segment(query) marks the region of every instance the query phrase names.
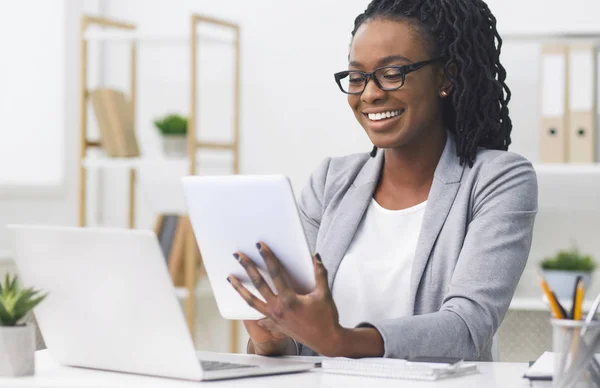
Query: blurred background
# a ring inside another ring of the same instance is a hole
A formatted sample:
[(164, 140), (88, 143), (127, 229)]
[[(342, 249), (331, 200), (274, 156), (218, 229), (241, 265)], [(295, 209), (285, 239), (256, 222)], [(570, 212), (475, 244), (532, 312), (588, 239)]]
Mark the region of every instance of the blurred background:
[[(368, 0), (314, 0), (292, 1), (256, 0), (0, 0), (0, 118), (0, 274), (16, 271), (11, 261), (11, 236), (5, 228), (10, 223), (131, 227), (157, 230), (159, 236), (176, 227), (169, 215), (185, 216), (180, 177), (187, 174), (241, 173), (246, 174), (280, 173), (289, 176), (297, 194), (319, 161), (328, 156), (369, 151), (372, 147), (333, 80), (333, 73), (345, 69), (354, 18), (366, 8)], [(513, 123), (511, 151), (524, 155), (535, 164), (540, 186), (539, 207), (531, 255), (509, 312), (498, 334), (501, 361), (531, 361), (550, 348), (549, 314), (541, 295), (536, 273), (544, 259), (575, 248), (583, 255), (600, 258), (600, 170), (596, 131), (598, 80), (597, 44), (600, 39), (600, 3), (593, 0), (571, 0), (567, 7), (559, 0), (487, 0), (504, 38), (502, 57), (513, 98), (509, 106)], [(190, 259), (169, 256), (172, 246), (160, 240), (197, 346), (206, 351), (245, 351), (247, 337), (242, 328), (221, 319), (199, 264), (188, 283), (181, 262)], [(586, 100), (571, 107), (594, 115), (581, 149), (557, 152), (556, 137), (548, 138), (547, 119), (557, 115), (567, 120), (569, 109), (559, 109), (571, 100)], [(600, 291), (600, 279), (584, 267), (591, 279), (586, 295), (587, 306)], [(562, 63), (560, 53), (546, 51), (557, 45), (565, 49)], [(571, 289), (571, 277), (557, 281)], [(573, 47), (581, 51), (570, 56)]]

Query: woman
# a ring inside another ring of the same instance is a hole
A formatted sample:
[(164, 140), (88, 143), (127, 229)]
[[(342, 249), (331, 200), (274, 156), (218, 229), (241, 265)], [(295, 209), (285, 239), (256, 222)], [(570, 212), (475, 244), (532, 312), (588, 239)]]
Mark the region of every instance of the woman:
[(537, 180), (531, 164), (521, 156), (507, 152), (512, 127), (507, 105), (511, 97), (499, 59), (501, 40), (495, 28), (496, 20), (482, 0), (374, 0), (356, 19), (349, 56), (349, 70), (334, 75), (339, 88), (348, 95), (349, 106), (375, 146), (372, 153), (325, 159), (312, 176), (299, 201), (302, 222), (314, 256), (317, 289), (307, 295), (296, 295), (287, 286), (276, 258), (263, 242), (257, 245), (277, 289), (272, 291), (243, 252), (234, 253), (265, 300), (256, 298), (232, 275), (228, 279), (245, 300), (268, 318), (244, 322), (250, 336), (248, 352), (266, 355), (290, 354), (361, 357), (455, 356), (471, 360), (491, 361), (491, 342), (507, 310), (528, 257), (537, 207)]

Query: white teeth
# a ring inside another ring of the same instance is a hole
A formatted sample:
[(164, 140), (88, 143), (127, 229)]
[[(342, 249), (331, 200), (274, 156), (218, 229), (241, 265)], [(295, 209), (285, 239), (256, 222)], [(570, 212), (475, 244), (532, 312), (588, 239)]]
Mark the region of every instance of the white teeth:
[(376, 121), (388, 118), (394, 117), (400, 114), (400, 110), (396, 110), (394, 111), (390, 111), (378, 113), (369, 113), (367, 117), (371, 120)]

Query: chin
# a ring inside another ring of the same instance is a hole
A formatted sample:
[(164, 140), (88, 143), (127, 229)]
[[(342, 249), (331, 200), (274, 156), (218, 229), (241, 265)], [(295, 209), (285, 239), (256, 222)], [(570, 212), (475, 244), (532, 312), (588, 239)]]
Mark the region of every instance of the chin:
[(374, 133), (367, 130), (367, 134), (372, 144), (377, 147), (381, 149), (392, 148), (397, 148), (402, 147), (410, 143), (410, 140), (413, 136), (405, 131), (400, 130), (396, 130), (388, 133)]

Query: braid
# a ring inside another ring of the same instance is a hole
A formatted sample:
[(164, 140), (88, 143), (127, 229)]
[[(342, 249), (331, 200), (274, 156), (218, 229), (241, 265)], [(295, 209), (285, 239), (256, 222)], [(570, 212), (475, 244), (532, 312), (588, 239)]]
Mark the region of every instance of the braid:
[[(452, 98), (445, 99), (442, 106), (443, 123), (455, 136), (458, 156), (461, 164), (467, 161), (471, 167), (475, 159), (478, 147), (502, 150), (507, 150), (511, 142), (510, 135), (512, 128), (508, 106), (511, 96), (510, 90), (505, 82), (506, 72), (499, 59), (502, 45), (502, 40), (496, 29), (496, 20), (483, 0), (373, 0), (364, 12), (355, 19), (352, 37), (363, 23), (376, 18), (411, 21), (424, 36), (429, 44), (432, 57), (441, 57), (445, 60), (444, 71), (453, 86)], [(452, 65), (458, 70), (454, 77), (449, 70)]]

